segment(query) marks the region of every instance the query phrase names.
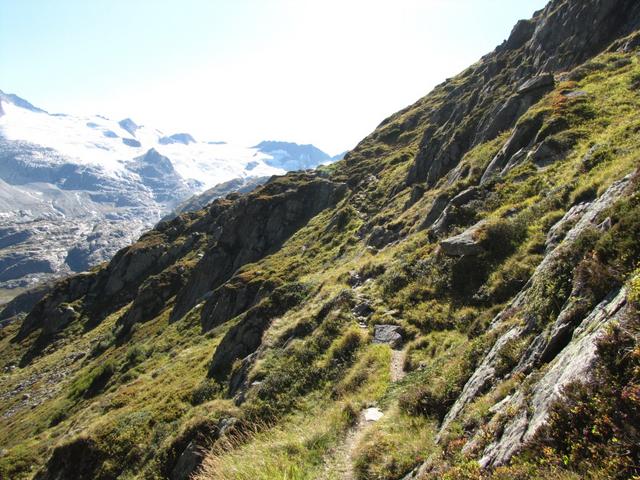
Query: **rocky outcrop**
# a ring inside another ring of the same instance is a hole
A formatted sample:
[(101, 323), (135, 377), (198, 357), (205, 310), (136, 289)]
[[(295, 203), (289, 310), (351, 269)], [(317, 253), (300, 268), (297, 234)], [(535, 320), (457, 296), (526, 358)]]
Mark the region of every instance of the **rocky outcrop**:
[[(38, 302), (22, 323), (17, 340), (24, 338), (35, 330), (41, 329), (41, 339), (49, 339), (54, 334), (65, 328), (72, 319), (63, 313), (66, 305), (79, 301), (88, 321), (95, 325), (108, 315), (136, 298), (140, 286), (146, 281), (174, 264), (185, 255), (198, 247), (205, 237), (201, 229), (202, 225), (185, 215), (170, 222), (159, 225), (156, 229), (142, 236), (137, 243), (118, 252), (109, 264), (92, 272), (79, 274), (58, 282), (44, 298)], [(149, 296), (154, 297), (156, 293), (149, 289)], [(152, 283), (164, 277), (148, 280)], [(139, 308), (137, 303), (134, 312)]]
[(181, 288), (185, 286), (187, 269), (184, 265), (179, 264), (175, 264), (156, 275), (153, 275), (146, 279), (140, 286), (136, 296), (132, 304), (123, 317), (118, 320), (118, 324), (123, 327), (122, 333), (128, 332), (134, 324), (147, 321), (156, 317), (161, 311), (165, 309), (170, 298), (176, 295)]
[(207, 331), (246, 311), (255, 305), (263, 298), (275, 287), (271, 282), (255, 281), (245, 281), (241, 276), (236, 276), (218, 288), (210, 294), (203, 305), (200, 317), (203, 331)]
[(563, 388), (572, 382), (578, 380), (584, 381), (588, 376), (596, 357), (597, 341), (607, 331), (607, 326), (615, 322), (624, 325), (625, 318), (626, 292), (621, 290), (601, 303), (581, 323), (574, 333), (570, 343), (556, 358), (540, 379), (536, 381), (528, 392), (519, 390), (506, 402), (502, 405), (496, 413), (511, 411), (518, 412), (515, 417), (508, 420), (500, 438), (485, 448), (479, 463), (484, 467), (504, 464), (528, 441), (532, 439), (535, 434), (546, 421), (551, 404), (562, 396)]
[[(177, 320), (204, 295), (214, 290), (228, 280), (237, 269), (247, 263), (257, 260), (277, 248), (293, 233), (321, 210), (336, 203), (344, 193), (347, 187), (310, 174), (294, 174), (275, 180), (252, 195), (215, 202), (206, 214), (186, 214), (171, 221), (158, 224), (157, 228), (142, 236), (137, 243), (119, 252), (108, 265), (91, 273), (74, 276), (57, 284), (32, 310), (22, 324), (16, 340), (24, 339), (33, 331), (40, 329), (40, 346), (81, 316), (70, 314), (68, 305), (79, 302), (85, 319), (91, 325), (96, 325), (105, 317), (133, 300), (133, 304), (119, 321), (125, 333), (133, 324), (153, 318), (165, 308), (170, 298), (177, 297), (172, 320)], [(231, 300), (228, 287), (220, 303), (222, 290), (211, 295), (201, 321), (205, 329), (243, 312), (258, 300), (252, 290)], [(188, 267), (180, 262), (186, 255), (204, 248), (208, 241), (210, 246), (195, 267)], [(247, 222), (246, 217), (256, 221)]]
[(518, 87), (516, 93), (520, 95), (532, 92), (536, 90), (548, 88), (553, 86), (555, 82), (553, 74), (545, 73), (531, 78), (527, 80)]
[[(513, 397), (510, 406), (521, 413), (510, 423), (513, 433), (507, 429), (492, 451), (486, 452), (482, 461), (483, 465), (494, 465), (504, 463), (517, 450), (524, 440), (524, 431), (529, 432), (528, 439), (537, 430), (543, 421), (550, 403), (545, 398), (557, 398), (562, 386), (585, 373), (595, 351), (595, 341), (609, 322), (619, 318), (618, 313), (625, 302), (623, 291), (616, 296), (607, 298), (580, 322), (580, 327), (575, 330), (575, 316), (568, 324), (565, 318), (573, 299), (567, 298), (567, 303), (554, 322), (546, 326), (546, 330), (531, 340), (518, 365), (513, 367), (514, 372), (528, 373), (542, 366), (542, 359), (548, 362), (553, 360), (553, 366), (540, 381), (536, 381), (534, 388), (542, 392), (537, 398), (541, 402), (534, 419), (527, 418), (527, 409), (513, 403), (522, 400), (524, 393)], [(539, 327), (537, 317), (526, 310), (527, 305), (534, 303), (534, 285), (538, 282), (544, 282), (556, 263), (563, 260), (567, 252), (586, 229), (597, 227), (597, 217), (622, 196), (631, 182), (631, 175), (613, 184), (597, 199), (587, 205), (575, 209), (560, 220), (557, 225), (565, 224), (571, 217), (573, 225), (561, 239), (556, 238), (557, 246), (546, 255), (523, 290), (513, 299), (509, 306), (497, 315), (489, 327), (497, 332), (501, 329), (507, 329), (498, 338), (465, 385), (461, 393), (445, 417), (440, 429), (440, 436), (460, 414), (465, 406), (496, 384), (500, 353), (508, 343), (522, 339)], [(523, 318), (521, 322), (513, 324), (513, 319), (520, 313)], [(559, 387), (551, 393), (548, 389), (554, 385), (557, 380)], [(566, 362), (574, 362), (573, 366), (565, 371)], [(555, 232), (555, 236), (563, 229), (559, 225)], [(561, 381), (553, 376), (563, 376)], [(561, 340), (570, 337), (568, 342)]]
[(465, 207), (482, 196), (482, 190), (478, 187), (473, 186), (463, 190), (448, 201), (446, 195), (440, 195), (434, 201), (424, 221), (420, 224), (419, 229), (423, 229), (430, 228), (431, 233), (436, 236), (442, 235), (452, 226), (457, 222), (461, 220), (460, 208)]
[(39, 301), (22, 322), (20, 329), (16, 338), (18, 340), (25, 338), (35, 330), (40, 329), (42, 336), (50, 336), (66, 327), (71, 320), (76, 319), (75, 315), (69, 315), (69, 304), (78, 300), (87, 294), (96, 281), (98, 275), (94, 273), (86, 273), (77, 275), (61, 281)]
[(487, 167), (481, 179), (481, 183), (485, 183), (494, 175), (502, 171), (513, 157), (534, 141), (536, 135), (542, 124), (542, 118), (535, 117), (519, 123), (515, 128), (511, 136), (496, 156), (495, 156)]
[(436, 221), (440, 217), (447, 206), (449, 201), (446, 195), (442, 194), (434, 199), (424, 219), (420, 225), (419, 229), (422, 230), (426, 229), (432, 226)]
[(482, 245), (482, 241), (480, 233), (486, 223), (485, 221), (481, 221), (459, 234), (441, 241), (440, 246), (442, 250), (446, 255), (453, 256), (474, 256), (483, 253), (485, 250)]
[(197, 304), (207, 292), (213, 291), (229, 279), (237, 269), (246, 264), (257, 260), (278, 248), (296, 231), (318, 213), (328, 207), (336, 204), (346, 191), (346, 185), (332, 182), (313, 174), (299, 173), (277, 179), (268, 183), (247, 196), (239, 198), (233, 202), (214, 202), (210, 209), (213, 221), (210, 227), (213, 237), (211, 245), (204, 256), (195, 267), (185, 288), (179, 293), (171, 317), (173, 321), (178, 320)]
[(162, 466), (162, 475), (170, 480), (189, 480), (201, 464), (204, 457), (205, 448), (211, 446), (214, 442), (232, 431), (238, 420), (234, 418), (223, 418), (217, 421), (207, 419), (196, 423), (189, 428), (175, 439), (166, 451)]
[(496, 342), (481, 362), (465, 385), (464, 389), (446, 415), (441, 425), (440, 434), (444, 432), (455, 418), (456, 419), (466, 405), (479, 395), (485, 392), (495, 384), (499, 354), (506, 344), (520, 336), (523, 330), (521, 327), (515, 326), (506, 331)]
[[(456, 85), (444, 83), (433, 92), (442, 98), (441, 103), (428, 113), (424, 121), (427, 126), (416, 157), (407, 174), (406, 185), (424, 181), (430, 187), (458, 164), (466, 152), (476, 145), (493, 138), (500, 132), (511, 129), (523, 113), (553, 85), (552, 73), (570, 70), (609, 46), (612, 41), (637, 29), (640, 4), (631, 0), (589, 0), (582, 2), (554, 0), (530, 20), (519, 22), (514, 28), (508, 40), (461, 75), (462, 81)], [(521, 139), (512, 143), (513, 152), (503, 161), (502, 168), (510, 156), (523, 146)]]
[(273, 319), (284, 314), (304, 300), (308, 292), (305, 285), (297, 283), (283, 285), (275, 289), (268, 298), (264, 300), (244, 314), (235, 325), (228, 330), (217, 347), (209, 367), (208, 376), (221, 380), (230, 372), (235, 360), (245, 359), (257, 351), (262, 342), (262, 336)]

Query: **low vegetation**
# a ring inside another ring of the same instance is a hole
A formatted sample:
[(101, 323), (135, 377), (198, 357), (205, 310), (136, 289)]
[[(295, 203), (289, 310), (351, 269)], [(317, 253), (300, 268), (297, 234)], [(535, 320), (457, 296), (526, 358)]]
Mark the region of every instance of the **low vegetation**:
[[(180, 319), (170, 316), (180, 296), (159, 276), (157, 292), (167, 296), (153, 316), (124, 327), (123, 319), (136, 300), (92, 312), (86, 296), (73, 301), (81, 315), (44, 340), (37, 329), (19, 339), (17, 321), (0, 328), (0, 446), (0, 478), (20, 479), (87, 478), (98, 479), (189, 479), (318, 479), (397, 480), (422, 465), (418, 478), (467, 479), (523, 479), (632, 478), (639, 477), (640, 363), (638, 312), (640, 297), (640, 198), (638, 164), (640, 122), (639, 57), (633, 52), (604, 52), (573, 72), (565, 73), (518, 121), (541, 123), (536, 136), (561, 154), (551, 163), (537, 164), (528, 159), (480, 185), (482, 173), (511, 136), (511, 127), (465, 150), (462, 161), (432, 184), (408, 181), (426, 129), (440, 142), (432, 112), (456, 110), (444, 104), (453, 90), (468, 102), (472, 83), (481, 81), (480, 63), (435, 89), (433, 93), (387, 120), (339, 163), (322, 168), (317, 177), (346, 184), (345, 194), (255, 261), (243, 262), (244, 246), (224, 245), (240, 264), (219, 289), (202, 297)], [(571, 383), (553, 406), (548, 424), (506, 464), (482, 470), (477, 461), (485, 447), (500, 439), (505, 425), (519, 412), (495, 407), (529, 389), (552, 365), (554, 355), (518, 369), (534, 341), (545, 340), (561, 312), (573, 329), (600, 303), (624, 287), (631, 320), (611, 326), (600, 339), (591, 378)], [(192, 227), (197, 246), (166, 268), (191, 273), (219, 233), (201, 227), (212, 211), (228, 212), (234, 202), (225, 198), (205, 212), (194, 214), (176, 244), (187, 245)], [(576, 224), (571, 215), (628, 175), (630, 188), (570, 242), (561, 242)], [(454, 421), (442, 425), (476, 371), (506, 331), (523, 331), (496, 349), (488, 380), (462, 405)], [(317, 178), (303, 173), (276, 179), (251, 197), (261, 208)], [(440, 197), (449, 200), (473, 187), (473, 199), (447, 211), (449, 225), (440, 231), (423, 222)], [(440, 246), (441, 240), (464, 232), (482, 220), (473, 237), (479, 249), (468, 255), (447, 255)], [(374, 325), (396, 325), (402, 334), (402, 345), (373, 344)], [(133, 249), (162, 248), (167, 257), (175, 243), (163, 244), (164, 233), (145, 235)], [(292, 219), (275, 217), (264, 229), (280, 229)], [(452, 136), (463, 136), (472, 117), (463, 117)], [(219, 369), (215, 355), (224, 351), (232, 360)], [(368, 408), (383, 415), (376, 422), (363, 419)], [(215, 309), (221, 322), (207, 323), (206, 312)], [(521, 308), (514, 300), (526, 289), (527, 301)], [(495, 95), (506, 95), (508, 85), (501, 85)], [(403, 377), (391, 376), (399, 364)]]

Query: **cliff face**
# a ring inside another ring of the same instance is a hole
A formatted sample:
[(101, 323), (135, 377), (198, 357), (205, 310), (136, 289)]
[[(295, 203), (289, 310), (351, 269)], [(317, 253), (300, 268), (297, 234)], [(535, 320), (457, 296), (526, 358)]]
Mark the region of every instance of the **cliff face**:
[(519, 22), (503, 45), (419, 101), (388, 118), (341, 161), (316, 171), (273, 178), (247, 195), (231, 194), (202, 209), (160, 224), (105, 265), (54, 284), (27, 314), (19, 314), (21, 302), (2, 314), (0, 361), (5, 373), (0, 383), (0, 473), (11, 478), (86, 478), (254, 479), (297, 478), (412, 479), (423, 478), (628, 478), (639, 474), (640, 370), (639, 338), (640, 138), (640, 3), (626, 0), (555, 0), (531, 19)]
[(408, 173), (406, 181), (407, 185), (425, 181), (431, 187), (445, 174), (457, 166), (464, 154), (474, 147), (495, 138), (499, 133), (512, 127), (528, 109), (553, 87), (554, 81), (550, 74), (570, 70), (609, 46), (614, 40), (625, 36), (638, 28), (639, 5), (632, 1), (588, 1), (582, 2), (553, 1), (532, 19), (518, 22), (505, 42), (454, 81), (442, 86), (443, 102), (420, 121), (427, 125), (418, 152)]

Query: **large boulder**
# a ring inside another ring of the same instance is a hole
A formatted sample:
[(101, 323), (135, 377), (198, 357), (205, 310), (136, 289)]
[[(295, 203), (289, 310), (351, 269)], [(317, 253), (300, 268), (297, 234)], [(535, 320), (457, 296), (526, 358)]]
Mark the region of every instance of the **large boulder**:
[(440, 246), (443, 252), (449, 256), (472, 256), (481, 254), (485, 251), (482, 245), (479, 233), (485, 222), (481, 221), (459, 234), (441, 241)]
[(394, 325), (384, 324), (374, 325), (374, 334), (373, 343), (383, 344), (387, 344), (394, 348), (398, 347), (402, 344), (403, 340), (401, 333), (401, 327)]

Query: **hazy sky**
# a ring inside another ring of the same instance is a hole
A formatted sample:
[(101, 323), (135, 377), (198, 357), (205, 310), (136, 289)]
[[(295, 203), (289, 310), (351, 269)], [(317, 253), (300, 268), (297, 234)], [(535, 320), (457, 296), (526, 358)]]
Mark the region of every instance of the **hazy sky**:
[(436, 85), (479, 59), (507, 37), (514, 23), (544, 6), (543, 0), (46, 0), (0, 0), (0, 90), (17, 94), (52, 113), (99, 114), (118, 119), (130, 116), (137, 122), (157, 127), (168, 133), (185, 130), (201, 140), (227, 140), (249, 145), (267, 139), (312, 143), (332, 154), (352, 147), (388, 115), (420, 98)]

